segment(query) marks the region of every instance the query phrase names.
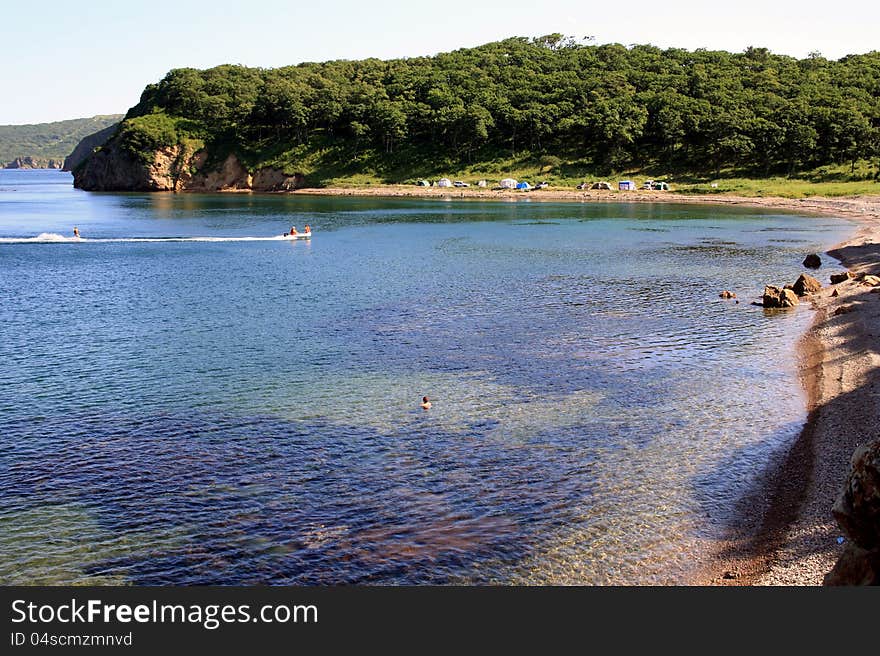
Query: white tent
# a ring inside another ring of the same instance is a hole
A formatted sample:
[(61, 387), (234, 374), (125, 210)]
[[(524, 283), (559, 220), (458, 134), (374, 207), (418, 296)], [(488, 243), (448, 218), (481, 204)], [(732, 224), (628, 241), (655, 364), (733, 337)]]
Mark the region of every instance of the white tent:
[(447, 178), (442, 178), (437, 181), (436, 186), (441, 187), (450, 187), (452, 186), (452, 182)]
[(515, 189), (517, 186), (517, 182), (515, 179), (507, 178), (501, 180), (499, 184), (500, 187), (508, 189)]

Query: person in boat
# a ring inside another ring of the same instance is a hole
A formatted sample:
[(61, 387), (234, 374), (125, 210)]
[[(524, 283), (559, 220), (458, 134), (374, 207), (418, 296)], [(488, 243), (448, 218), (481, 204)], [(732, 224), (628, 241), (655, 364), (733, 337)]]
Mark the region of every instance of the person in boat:
[(292, 226), (289, 233), (288, 232), (289, 236), (295, 236), (298, 234), (297, 230), (295, 226)]
[(428, 397), (427, 396), (423, 396), (422, 403), (421, 402), (420, 406), (422, 409), (426, 410), (430, 409), (432, 405)]
[(79, 227), (74, 226), (73, 230), (73, 234), (75, 238), (80, 238), (80, 234), (78, 228)]
[(309, 234), (311, 233), (311, 229), (309, 224), (306, 224), (304, 230), (304, 234), (308, 235)]

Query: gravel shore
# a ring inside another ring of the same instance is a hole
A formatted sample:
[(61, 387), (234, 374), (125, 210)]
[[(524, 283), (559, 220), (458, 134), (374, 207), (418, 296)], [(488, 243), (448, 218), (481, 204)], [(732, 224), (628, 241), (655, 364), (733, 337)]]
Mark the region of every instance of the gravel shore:
[[(740, 502), (740, 519), (693, 579), (694, 585), (820, 585), (840, 554), (845, 539), (830, 511), (850, 469), (850, 459), (856, 447), (880, 435), (880, 356), (880, 294), (853, 279), (833, 286), (824, 278), (822, 290), (809, 298), (817, 312), (813, 325), (800, 342), (800, 370), (808, 401), (808, 419), (797, 441), (773, 463), (753, 491)], [(856, 219), (858, 226), (856, 236), (830, 250), (823, 258), (833, 257), (854, 274), (880, 274), (880, 196), (799, 199), (685, 195), (646, 191), (636, 192), (555, 190), (549, 189), (524, 193), (510, 190), (421, 188), (392, 186), (351, 189), (299, 190), (298, 194), (496, 199), (509, 200), (605, 202), (664, 202), (753, 206)], [(793, 270), (792, 281), (801, 272)]]
[[(851, 455), (857, 446), (880, 436), (880, 350), (876, 337), (880, 335), (880, 295), (854, 279), (833, 286), (824, 278), (822, 290), (808, 298), (817, 312), (813, 325), (800, 342), (800, 372), (808, 400), (808, 420), (795, 444), (768, 466), (766, 474), (740, 503), (739, 519), (725, 540), (719, 543), (691, 582), (695, 585), (759, 585), (818, 586), (832, 568), (846, 540), (833, 518), (830, 510), (849, 472)], [(295, 194), (522, 201), (649, 202), (737, 205), (784, 209), (807, 214), (854, 218), (858, 225), (855, 236), (824, 254), (835, 258), (854, 274), (880, 274), (880, 195), (833, 198), (816, 197), (797, 199), (719, 195), (689, 195), (652, 191), (586, 191), (549, 189), (527, 192), (478, 188), (428, 188), (404, 186), (375, 186), (371, 187), (297, 190)], [(793, 270), (792, 281), (801, 272)]]
[[(813, 324), (800, 343), (800, 371), (808, 399), (808, 419), (797, 441), (783, 458), (772, 464), (758, 488), (743, 501), (743, 519), (694, 583), (705, 585), (821, 585), (843, 548), (845, 537), (831, 515), (831, 508), (850, 470), (850, 459), (856, 447), (878, 437), (880, 426), (880, 353), (876, 337), (880, 334), (880, 293), (854, 279), (834, 285), (823, 279), (824, 289), (810, 297), (817, 314)], [(840, 261), (840, 273), (847, 269), (855, 275), (880, 273), (880, 197), (842, 199), (810, 199), (801, 206), (825, 215), (857, 217), (858, 230), (854, 237), (828, 251), (828, 255)], [(779, 206), (791, 207), (791, 201), (781, 201)]]

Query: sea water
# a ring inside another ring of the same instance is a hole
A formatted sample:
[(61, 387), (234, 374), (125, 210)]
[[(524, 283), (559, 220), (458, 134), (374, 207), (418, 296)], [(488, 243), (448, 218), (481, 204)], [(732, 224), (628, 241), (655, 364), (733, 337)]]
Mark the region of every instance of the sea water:
[[(686, 582), (703, 555), (735, 520), (737, 502), (796, 437), (805, 419), (805, 402), (796, 371), (797, 341), (813, 317), (808, 303), (792, 311), (770, 312), (750, 304), (766, 285), (794, 282), (806, 253), (821, 252), (851, 232), (848, 222), (759, 209), (667, 204), (536, 203), (537, 191), (511, 202), (262, 195), (102, 194), (73, 190), (69, 174), (52, 171), (0, 171), (0, 583), (150, 584), (515, 583), (641, 584)], [(277, 236), (310, 223), (312, 239), (284, 242)], [(418, 407), (424, 394), (433, 400), (429, 412)], [(724, 289), (735, 291), (738, 302), (717, 296)]]

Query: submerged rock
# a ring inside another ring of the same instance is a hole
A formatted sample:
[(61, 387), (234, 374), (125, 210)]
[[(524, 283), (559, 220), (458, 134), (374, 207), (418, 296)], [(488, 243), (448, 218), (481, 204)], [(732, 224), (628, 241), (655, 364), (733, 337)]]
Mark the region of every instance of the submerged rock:
[(762, 305), (766, 308), (785, 308), (797, 306), (799, 301), (797, 296), (793, 290), (785, 288), (781, 289), (776, 286), (765, 286), (762, 298)]
[(808, 255), (807, 255), (803, 262), (803, 266), (809, 268), (819, 268), (821, 265), (821, 260), (818, 254), (813, 253)]
[(816, 279), (806, 274), (801, 274), (792, 287), (794, 292), (800, 297), (820, 291), (822, 287), (821, 283)]

